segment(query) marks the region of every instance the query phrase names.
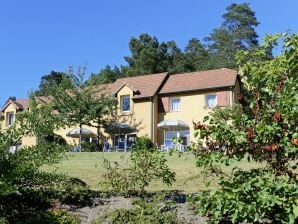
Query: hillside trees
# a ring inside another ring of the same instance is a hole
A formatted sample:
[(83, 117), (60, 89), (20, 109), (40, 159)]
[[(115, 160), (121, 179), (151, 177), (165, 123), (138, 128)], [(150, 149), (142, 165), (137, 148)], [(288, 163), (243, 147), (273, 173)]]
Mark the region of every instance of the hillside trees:
[(296, 223), (298, 215), (298, 205), (297, 200), (298, 194), (297, 179), (298, 139), (297, 119), (298, 113), (298, 91), (297, 86), (298, 78), (297, 74), (298, 70), (298, 35), (287, 34), (280, 37), (284, 44), (282, 54), (274, 58), (266, 58), (268, 49), (277, 43), (279, 36), (267, 36), (262, 46), (253, 50), (240, 52), (237, 57), (238, 62), (241, 66), (240, 72), (243, 89), (243, 93), (238, 95), (239, 107), (223, 109), (217, 109), (212, 113), (212, 117), (205, 117), (206, 124), (198, 122), (194, 124), (198, 138), (198, 145), (195, 150), (198, 157), (198, 166), (207, 168), (214, 172), (218, 170), (219, 164), (229, 165), (232, 161), (245, 159), (252, 160), (261, 164), (265, 167), (248, 171), (235, 169), (230, 177), (222, 176), (219, 190), (214, 192), (206, 192), (195, 199), (202, 206), (198, 206), (198, 210), (205, 215), (210, 215), (210, 223), (216, 223), (232, 221), (232, 223), (247, 222), (263, 223), (266, 219), (278, 223)]
[[(235, 56), (237, 51), (242, 50), (248, 50), (258, 46), (258, 36), (255, 29), (259, 23), (254, 12), (247, 3), (242, 3), (238, 4), (234, 3), (226, 8), (226, 12), (223, 16), (223, 21), (220, 27), (213, 30), (202, 42), (197, 38), (191, 38), (188, 42), (184, 50), (180, 49), (175, 41), (164, 41), (160, 42), (157, 37), (149, 35), (148, 33), (143, 33), (136, 37), (132, 37), (129, 42), (130, 55), (124, 57), (127, 64), (111, 69), (111, 67), (107, 66), (97, 74), (92, 74), (87, 83), (91, 85), (102, 83), (114, 82), (118, 77), (144, 75), (162, 72), (177, 73), (191, 72), (224, 67), (231, 68), (237, 68)], [(271, 49), (268, 48), (268, 56), (271, 56)]]
[(95, 74), (93, 73), (87, 81), (86, 84), (89, 85), (95, 85), (111, 83), (115, 81), (119, 78), (123, 77), (124, 75), (118, 67), (116, 66), (113, 68), (111, 68), (108, 64), (105, 68), (100, 70), (99, 73)]

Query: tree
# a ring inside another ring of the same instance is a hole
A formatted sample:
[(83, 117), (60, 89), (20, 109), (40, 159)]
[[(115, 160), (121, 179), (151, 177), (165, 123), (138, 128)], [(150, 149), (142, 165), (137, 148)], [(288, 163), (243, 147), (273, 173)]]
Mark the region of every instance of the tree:
[(234, 160), (248, 159), (260, 163), (265, 163), (267, 167), (245, 171), (235, 169), (230, 177), (221, 176), (219, 184), (221, 188), (214, 192), (206, 192), (196, 198), (200, 203), (198, 210), (204, 214), (209, 214), (211, 223), (228, 222), (236, 223), (243, 222), (253, 222), (262, 223), (267, 219), (275, 223), (296, 223), (298, 215), (297, 161), (298, 157), (298, 134), (297, 129), (298, 103), (297, 86), (298, 78), (297, 74), (298, 70), (298, 35), (281, 35), (284, 42), (282, 55), (272, 58), (267, 58), (268, 49), (275, 45), (280, 36), (266, 36), (264, 45), (254, 50), (240, 52), (237, 57), (239, 65), (241, 65), (240, 72), (243, 89), (243, 93), (239, 93), (238, 98), (240, 105), (233, 108), (217, 109), (212, 113), (212, 117), (205, 117), (206, 124), (198, 122), (194, 124), (198, 138), (198, 146), (195, 150), (198, 157), (197, 165), (201, 167), (210, 168), (213, 172), (217, 170), (219, 164), (229, 164)]
[(67, 75), (70, 78), (64, 78), (62, 82), (53, 86), (50, 90), (54, 108), (58, 111), (58, 116), (59, 122), (62, 126), (71, 127), (79, 125), (80, 130), (79, 145), (81, 145), (82, 133), (82, 129), (83, 125), (91, 126), (97, 128), (98, 151), (100, 146), (101, 133), (100, 129), (110, 120), (114, 119), (115, 108), (116, 104), (114, 97), (110, 96), (108, 90), (103, 86), (98, 86), (96, 87), (88, 85), (86, 87), (84, 78), (86, 68), (79, 68), (76, 75), (72, 67), (69, 67)]
[(148, 34), (144, 33), (139, 36), (139, 38), (131, 38), (129, 43), (129, 47), (131, 52), (131, 56), (123, 57), (128, 64), (128, 66), (123, 66), (122, 69), (125, 74), (129, 76), (142, 75), (150, 74), (167, 71), (168, 65), (167, 44), (163, 43), (159, 43), (158, 39), (154, 36), (152, 37)]
[(56, 197), (55, 192), (59, 184), (57, 178), (54, 174), (48, 174), (40, 169), (41, 166), (47, 164), (49, 165), (57, 162), (62, 158), (65, 151), (65, 147), (53, 142), (42, 143), (38, 142), (36, 146), (23, 146), (22, 149), (12, 153), (9, 150), (10, 146), (16, 145), (22, 137), (46, 135), (48, 133), (52, 133), (56, 125), (55, 117), (51, 115), (52, 109), (50, 105), (42, 105), (37, 102), (35, 96), (30, 96), (30, 110), (25, 110), (19, 113), (13, 126), (6, 130), (0, 131), (0, 217), (4, 217), (9, 223), (28, 222), (28, 220), (41, 214), (42, 210), (48, 205), (48, 199), (46, 194)]
[(97, 85), (102, 84), (111, 83), (124, 76), (118, 67), (116, 66), (112, 69), (108, 64), (103, 70), (102, 68), (98, 74), (91, 74), (90, 78), (86, 81), (87, 85)]
[(227, 7), (227, 12), (223, 16), (224, 20), (220, 28), (214, 29), (212, 33), (205, 39), (209, 44), (209, 52), (212, 57), (211, 62), (215, 68), (223, 67), (236, 68), (236, 62), (235, 58), (237, 50), (246, 50), (258, 46), (258, 36), (255, 30), (255, 28), (259, 23), (256, 18), (254, 13), (251, 9), (247, 3), (236, 4), (234, 3)]
[(209, 56), (207, 51), (203, 45), (201, 44), (200, 40), (196, 38), (193, 38), (189, 40), (188, 44), (185, 49), (186, 71), (199, 71), (208, 69)]
[(164, 45), (165, 53), (164, 63), (165, 65), (166, 71), (172, 74), (177, 73), (182, 73), (186, 71), (186, 62), (185, 55), (177, 45), (175, 41), (169, 41), (165, 43), (161, 43)]
[(67, 79), (68, 77), (66, 73), (62, 72), (51, 71), (50, 74), (42, 76), (41, 79), (38, 89), (35, 93), (38, 96), (46, 96), (50, 95), (49, 93), (51, 86), (56, 85), (60, 85), (64, 79)]

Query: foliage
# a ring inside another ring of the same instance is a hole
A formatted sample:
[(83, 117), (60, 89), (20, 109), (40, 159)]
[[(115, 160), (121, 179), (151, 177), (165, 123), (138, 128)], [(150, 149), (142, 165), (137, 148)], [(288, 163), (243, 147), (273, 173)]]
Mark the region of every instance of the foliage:
[(82, 145), (81, 149), (82, 147), (81, 151), (84, 152), (94, 152), (98, 151), (98, 145), (93, 142), (82, 142), (81, 147)]
[(130, 156), (131, 164), (125, 167), (121, 167), (119, 163), (115, 162), (111, 162), (106, 160), (104, 165), (106, 170), (105, 175), (104, 173), (105, 180), (102, 184), (106, 187), (116, 191), (120, 191), (129, 194), (139, 191), (141, 194), (145, 194), (145, 187), (149, 186), (150, 182), (155, 179), (161, 179), (165, 184), (170, 185), (175, 181), (175, 173), (171, 171), (166, 163), (165, 155), (161, 153), (156, 149), (152, 148), (152, 144), (149, 139), (145, 137), (142, 137), (137, 139)]
[(140, 34), (139, 38), (131, 37), (129, 44), (129, 48), (131, 52), (131, 57), (128, 56), (124, 57), (125, 61), (128, 63), (128, 67), (123, 68), (124, 72), (129, 76), (142, 75), (147, 74), (151, 74), (166, 71), (165, 59), (166, 55), (166, 51), (161, 49), (161, 45), (156, 37), (152, 37), (145, 33), (144, 34)]
[(17, 223), (20, 219), (24, 222), (35, 216), (40, 212), (44, 213), (50, 206), (50, 201), (54, 198), (58, 198), (62, 199), (67, 197), (72, 191), (74, 183), (69, 184), (65, 177), (57, 175), (40, 172), (39, 169), (42, 165), (57, 163), (64, 155), (65, 147), (55, 142), (40, 141), (34, 146), (23, 146), (21, 150), (11, 153), (8, 148), (12, 145), (16, 145), (25, 136), (45, 136), (52, 133), (56, 126), (56, 118), (52, 113), (52, 108), (50, 104), (41, 104), (35, 96), (32, 96), (30, 102), (30, 110), (23, 111), (18, 113), (14, 125), (8, 129), (0, 132), (0, 217), (4, 217), (8, 221), (12, 223)]
[[(79, 68), (76, 75), (71, 66), (67, 74), (69, 78), (64, 80), (58, 85), (54, 85), (50, 90), (53, 107), (58, 112), (56, 116), (59, 121), (60, 126), (65, 127), (72, 127), (78, 125), (82, 129), (83, 125), (94, 127), (97, 128), (98, 150), (101, 150), (100, 145), (100, 141), (102, 134), (100, 129), (109, 122), (114, 119), (115, 115), (116, 100), (110, 94), (108, 89), (103, 86), (93, 87), (94, 86), (85, 85), (84, 75), (85, 77), (85, 66), (83, 69)], [(80, 135), (80, 144), (81, 142), (81, 133)]]
[(182, 223), (182, 220), (179, 220), (177, 214), (177, 210), (174, 208), (172, 203), (168, 202), (162, 202), (162, 197), (158, 196), (153, 197), (155, 198), (145, 198), (141, 200), (134, 201), (133, 207), (129, 209), (116, 209), (101, 216), (93, 223), (111, 223), (115, 224), (134, 223), (142, 224), (148, 223), (155, 224), (164, 223), (175, 224)]
[(56, 218), (58, 224), (78, 224), (80, 223), (78, 219), (77, 218), (73, 216), (68, 214), (67, 211), (63, 210), (59, 209), (61, 210), (55, 210), (50, 213), (55, 217), (55, 220)]
[(59, 210), (55, 210), (45, 213), (38, 214), (37, 216), (32, 218), (29, 220), (28, 221), (29, 224), (38, 224), (42, 223), (45, 224), (78, 224), (80, 223), (78, 219), (74, 216), (67, 213), (67, 211), (60, 209)]
[[(256, 171), (246, 172), (238, 172), (231, 176), (231, 181), (220, 181), (221, 189), (214, 194), (206, 193), (198, 199), (206, 205), (200, 211), (211, 215), (211, 221), (217, 222), (222, 219), (230, 219), (237, 223), (242, 217), (260, 222), (262, 218), (271, 217), (273, 222), (293, 223), (297, 216), (294, 212), (298, 203), (293, 198), (297, 197), (297, 191), (292, 191), (297, 185), (297, 176), (296, 169), (298, 154), (298, 134), (297, 130), (298, 102), (297, 77), (298, 65), (298, 35), (285, 34), (276, 36), (268, 36), (263, 46), (258, 49), (239, 53), (238, 59), (241, 66), (240, 73), (242, 82), (243, 92), (238, 94), (240, 106), (226, 109), (216, 109), (211, 116), (204, 119), (205, 123), (198, 122), (194, 124), (198, 141), (198, 146), (195, 150), (198, 157), (197, 165), (201, 167), (210, 168), (220, 174), (220, 170), (217, 169), (219, 164), (229, 165), (232, 161), (247, 158), (266, 165), (266, 171), (260, 172), (256, 177)], [(274, 58), (266, 58), (267, 50), (275, 44), (280, 36), (284, 43), (282, 54)], [(261, 202), (256, 204), (254, 195), (259, 191), (263, 193), (267, 192), (270, 199), (261, 198)], [(256, 212), (247, 214), (252, 203), (256, 206)], [(242, 209), (235, 206), (240, 200)], [(262, 58), (262, 60), (255, 60), (255, 58)], [(275, 211), (274, 216), (270, 210)], [(279, 191), (280, 187), (284, 191)], [(266, 200), (270, 205), (266, 204)]]
[(206, 70), (212, 67), (209, 66), (211, 66), (209, 62), (210, 61), (210, 57), (209, 53), (205, 47), (200, 41), (200, 40), (196, 38), (193, 38), (189, 40), (188, 44), (185, 49), (185, 67), (184, 72), (190, 71), (188, 72), (195, 71)]
[(206, 39), (207, 42), (209, 42), (208, 50), (211, 56), (211, 62), (213, 66), (218, 68), (222, 67), (235, 68), (237, 67), (235, 58), (237, 50), (245, 50), (259, 46), (257, 39), (258, 36), (254, 28), (259, 24), (256, 18), (254, 13), (247, 3), (243, 3), (239, 4), (234, 3), (227, 7), (227, 12), (223, 16), (224, 20), (221, 27), (214, 29), (210, 35)]
[(91, 74), (90, 78), (87, 81), (87, 85), (97, 85), (102, 84), (111, 83), (124, 76), (121, 72), (119, 68), (115, 66), (114, 68), (111, 68), (108, 64), (105, 68), (100, 70), (98, 74)]
[(225, 180), (223, 179), (220, 181), (221, 189), (213, 193), (204, 192), (200, 195), (191, 198), (200, 213), (211, 217), (210, 223), (229, 223), (227, 222), (238, 223), (244, 222), (253, 223), (264, 223), (270, 220), (274, 220), (280, 223), (294, 223), (297, 216), (297, 211), (298, 207), (297, 202), (298, 192), (297, 183), (286, 176), (278, 176), (270, 172), (260, 170), (244, 171), (238, 170), (233, 175), (230, 180)]
[(52, 85), (60, 85), (64, 79), (68, 79), (69, 78), (67, 74), (63, 72), (61, 72), (51, 71), (50, 74), (42, 76), (41, 79), (38, 89), (38, 90), (34, 91), (37, 96), (46, 96), (50, 95), (50, 93), (49, 89), (50, 89)]
[[(191, 38), (184, 50), (181, 50), (174, 40), (168, 41), (159, 41), (157, 37), (149, 35), (148, 33), (143, 33), (136, 37), (131, 37), (129, 43), (130, 55), (123, 57), (127, 64), (112, 68), (108, 65), (97, 74), (92, 74), (87, 82), (87, 85), (94, 85), (113, 82), (118, 78), (132, 76), (144, 75), (163, 72), (169, 72), (170, 74), (191, 72), (224, 67), (233, 68), (237, 67), (235, 56), (238, 50), (245, 50), (252, 49), (258, 46), (258, 36), (255, 29), (259, 23), (256, 18), (255, 13), (250, 7), (248, 3), (243, 3), (239, 4), (233, 3), (227, 7), (226, 12), (223, 16), (224, 20), (220, 27), (213, 30), (204, 40), (204, 44), (197, 38)], [(267, 48), (267, 57), (272, 57), (271, 49)]]

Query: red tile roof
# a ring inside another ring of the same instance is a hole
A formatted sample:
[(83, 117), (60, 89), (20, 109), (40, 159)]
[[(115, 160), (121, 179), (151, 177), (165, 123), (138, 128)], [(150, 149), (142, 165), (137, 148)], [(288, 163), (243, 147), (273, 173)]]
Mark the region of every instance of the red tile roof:
[(1, 111), (3, 112), (11, 103), (14, 105), (17, 110), (23, 110), (28, 108), (29, 104), (29, 99), (16, 99), (15, 101), (11, 100), (8, 101), (3, 107)]
[[(25, 110), (29, 107), (29, 103), (30, 99), (28, 98), (29, 99), (24, 98), (26, 99), (16, 99), (15, 101), (11, 100), (10, 100), (3, 106), (1, 110), (2, 112), (11, 104), (13, 104), (17, 110)], [(51, 97), (47, 96), (39, 96), (38, 98), (37, 96), (37, 101), (41, 103), (49, 103), (51, 101)]]
[(167, 76), (167, 73), (159, 73), (157, 74), (147, 75), (132, 77), (122, 78), (117, 80), (113, 83), (107, 85), (107, 88), (110, 89), (111, 93), (116, 94), (122, 87), (126, 85), (127, 86), (135, 92), (134, 99), (145, 98), (154, 96), (158, 91)]
[(203, 71), (170, 75), (168, 79), (164, 85), (161, 89), (159, 93), (162, 94), (170, 93), (183, 92), (198, 90), (202, 90), (216, 88), (234, 86), (236, 81), (237, 71), (235, 70), (224, 68), (220, 68), (222, 69), (218, 69)]

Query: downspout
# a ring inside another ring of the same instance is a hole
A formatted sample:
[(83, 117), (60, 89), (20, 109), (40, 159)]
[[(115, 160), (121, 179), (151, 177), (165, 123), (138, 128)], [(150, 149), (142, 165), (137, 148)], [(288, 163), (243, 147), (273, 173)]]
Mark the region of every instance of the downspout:
[(154, 97), (150, 97), (151, 105), (151, 117), (150, 115), (151, 119), (151, 141), (154, 142)]
[(235, 87), (231, 87), (230, 98), (230, 106), (233, 106), (235, 103)]

